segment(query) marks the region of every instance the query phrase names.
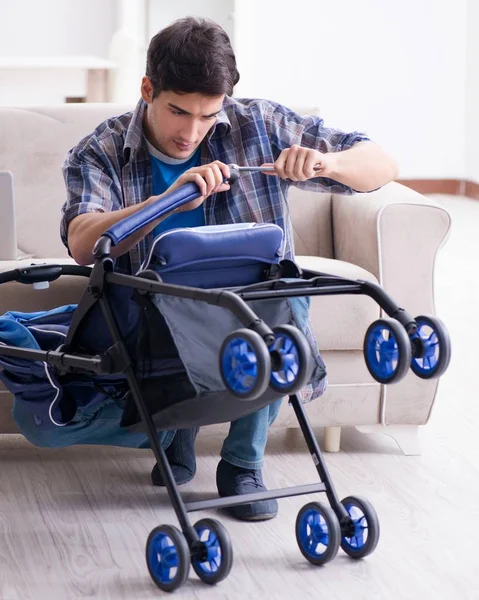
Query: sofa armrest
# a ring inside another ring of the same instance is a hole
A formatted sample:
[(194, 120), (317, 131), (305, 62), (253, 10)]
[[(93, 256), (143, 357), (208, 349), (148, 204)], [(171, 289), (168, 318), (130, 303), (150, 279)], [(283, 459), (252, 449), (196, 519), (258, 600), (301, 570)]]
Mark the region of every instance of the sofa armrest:
[(451, 221), (449, 213), (436, 202), (396, 182), (388, 184), (379, 190), (371, 193), (352, 196), (332, 195), (333, 238), (335, 258), (358, 265), (373, 273), (384, 288), (396, 302), (414, 315), (421, 313), (434, 313), (434, 267), (437, 252), (447, 239)]
[(15, 209), (13, 199), (13, 176), (10, 171), (0, 173), (0, 260), (12, 260), (16, 259), (17, 242), (15, 213)]

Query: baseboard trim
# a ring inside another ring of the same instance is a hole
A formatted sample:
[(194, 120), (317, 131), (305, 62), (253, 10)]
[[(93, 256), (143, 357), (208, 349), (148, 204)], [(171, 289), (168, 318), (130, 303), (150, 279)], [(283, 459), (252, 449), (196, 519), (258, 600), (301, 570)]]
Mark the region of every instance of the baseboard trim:
[(479, 184), (475, 182), (466, 181), (465, 184), (465, 193), (464, 195), (470, 198), (471, 198), (479, 200)]
[(422, 194), (435, 194), (458, 195), (465, 196), (470, 198), (479, 200), (479, 183), (471, 181), (456, 179), (399, 179), (398, 182)]

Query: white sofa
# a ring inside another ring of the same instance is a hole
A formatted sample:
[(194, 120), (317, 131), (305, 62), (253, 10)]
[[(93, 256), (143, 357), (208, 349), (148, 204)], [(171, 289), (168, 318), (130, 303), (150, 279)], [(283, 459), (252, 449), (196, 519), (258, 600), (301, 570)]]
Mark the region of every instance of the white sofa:
[[(396, 301), (414, 315), (434, 312), (433, 276), (436, 253), (446, 239), (450, 225), (450, 217), (444, 208), (410, 189), (392, 182), (377, 192), (351, 197), (327, 194), (313, 194), (292, 189), (289, 198), (290, 211), (294, 227), (296, 251), (300, 265), (321, 271), (379, 282)], [(339, 448), (340, 427), (355, 426), (366, 432), (378, 431), (392, 435), (406, 453), (419, 453), (418, 430), (429, 420), (436, 393), (438, 380), (420, 380), (410, 372), (400, 383), (386, 387), (374, 381), (367, 370), (362, 352), (365, 331), (371, 322), (381, 315), (376, 303), (364, 296), (334, 296), (312, 299), (312, 321), (327, 368), (329, 385), (327, 394), (307, 406), (313, 425), (326, 427), (326, 449), (333, 451)], [(14, 176), (19, 257), (27, 255), (21, 263), (70, 261), (59, 237), (60, 208), (65, 197), (61, 166), (67, 151), (104, 119), (132, 108), (114, 104), (70, 104), (48, 107), (0, 108), (0, 170), (12, 171)], [(36, 291), (17, 282), (0, 286), (0, 314), (8, 310), (39, 310), (77, 301), (86, 281), (63, 277), (52, 284), (48, 290)], [(16, 431), (10, 416), (11, 399), (5, 390), (0, 390), (0, 433)], [(285, 403), (275, 426), (295, 426), (295, 416)], [(0, 272), (18, 266), (18, 261), (4, 261), (0, 256)]]

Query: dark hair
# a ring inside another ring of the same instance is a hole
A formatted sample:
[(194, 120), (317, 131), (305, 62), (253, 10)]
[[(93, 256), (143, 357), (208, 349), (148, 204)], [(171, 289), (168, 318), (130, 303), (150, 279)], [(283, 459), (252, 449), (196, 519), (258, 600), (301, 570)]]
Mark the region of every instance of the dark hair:
[(150, 42), (147, 54), (146, 73), (153, 85), (153, 99), (162, 91), (171, 91), (187, 93), (198, 93), (208, 96), (214, 96), (223, 94), (232, 95), (234, 85), (239, 81), (239, 74), (237, 70), (235, 56), (227, 33), (215, 22), (207, 19), (191, 17), (186, 17), (176, 21), (155, 35)]

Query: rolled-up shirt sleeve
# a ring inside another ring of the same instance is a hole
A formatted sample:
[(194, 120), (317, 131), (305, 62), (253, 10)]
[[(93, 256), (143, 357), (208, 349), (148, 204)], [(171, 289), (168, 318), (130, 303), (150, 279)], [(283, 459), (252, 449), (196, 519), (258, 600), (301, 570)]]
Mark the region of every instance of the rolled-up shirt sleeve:
[(62, 167), (66, 190), (67, 198), (62, 208), (62, 215), (60, 229), (61, 238), (64, 245), (68, 248), (68, 226), (73, 219), (81, 214), (100, 212), (108, 212), (121, 209), (123, 205), (121, 186), (115, 173), (108, 166), (96, 161), (89, 155), (83, 152), (78, 153), (74, 150), (70, 151)]
[[(294, 144), (317, 150), (323, 153), (338, 152), (351, 148), (358, 143), (370, 141), (369, 137), (363, 133), (356, 131), (348, 133), (337, 129), (326, 127), (322, 118), (318, 116), (301, 116), (281, 105), (273, 105), (273, 109), (267, 120), (272, 147), (276, 159), (284, 149), (290, 148)], [(356, 192), (350, 187), (328, 178), (318, 177), (305, 181), (293, 182), (288, 183), (304, 190), (349, 194)]]

